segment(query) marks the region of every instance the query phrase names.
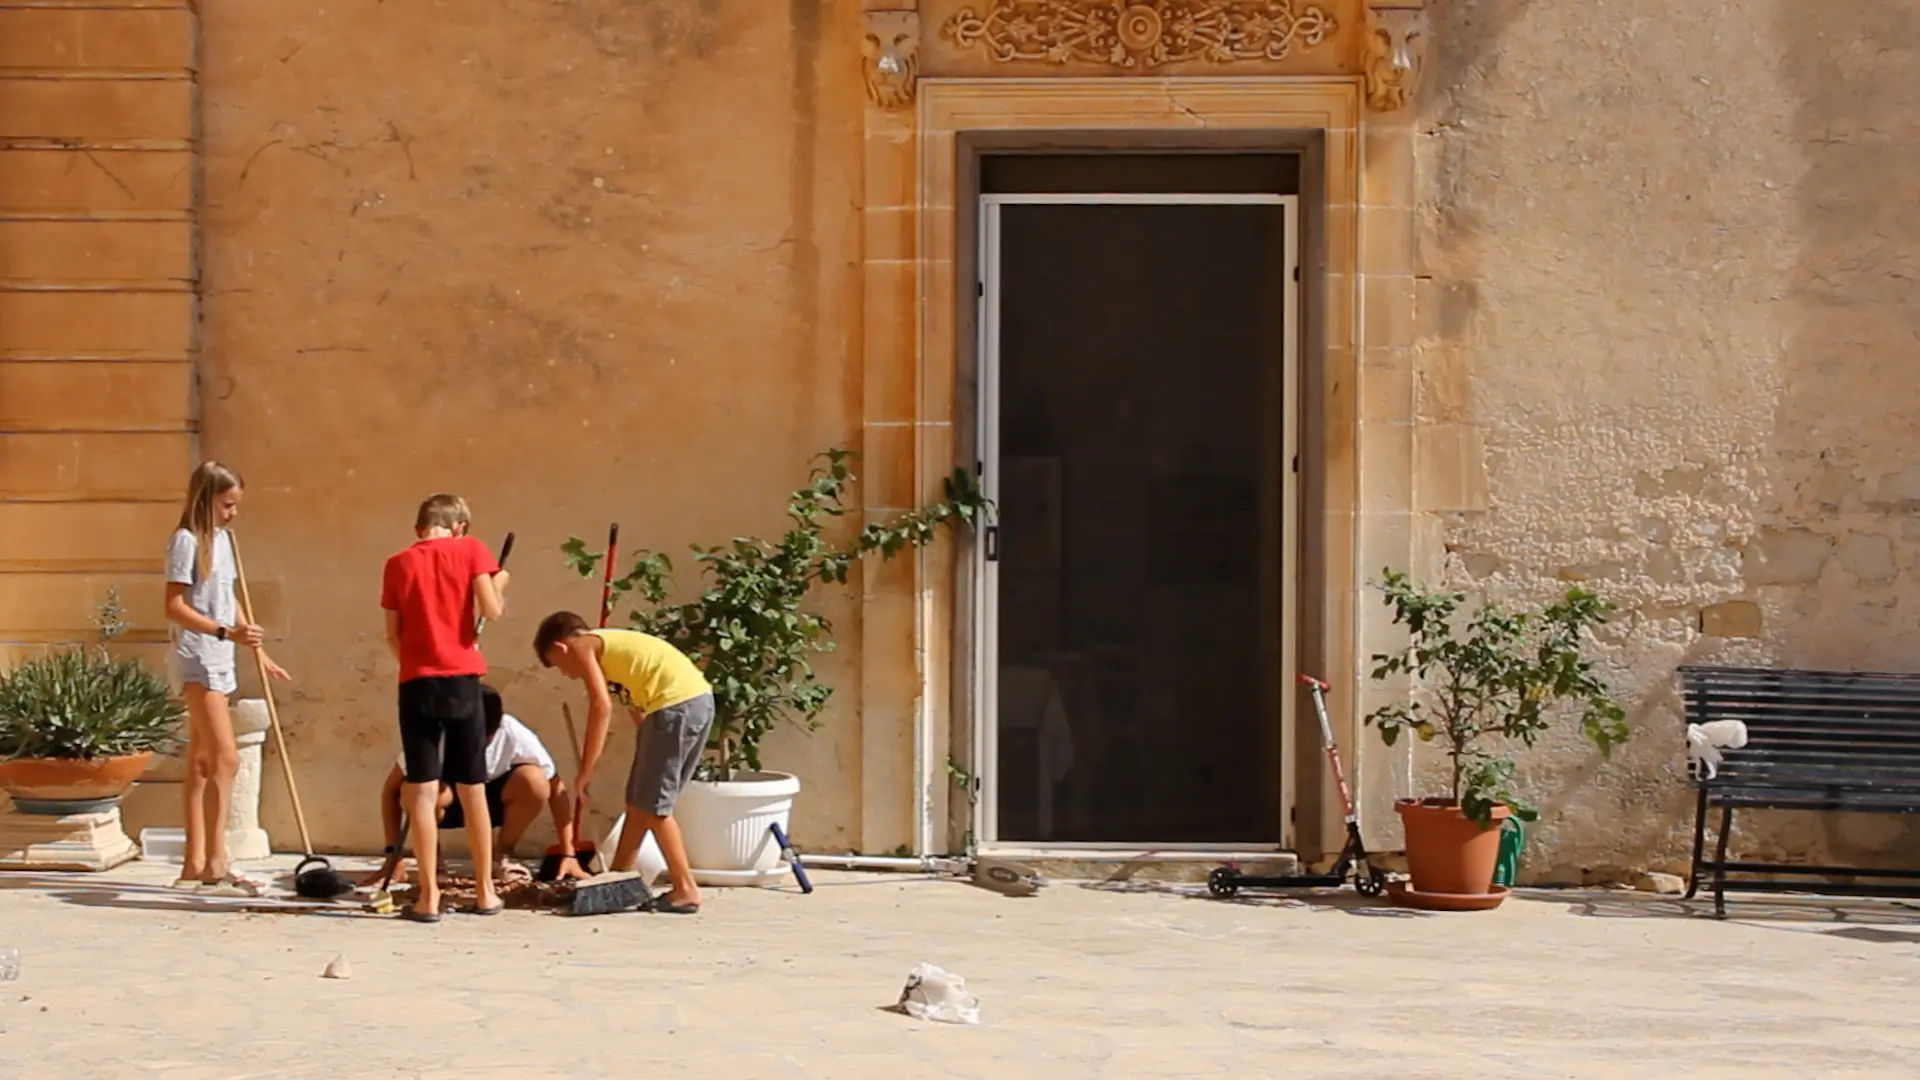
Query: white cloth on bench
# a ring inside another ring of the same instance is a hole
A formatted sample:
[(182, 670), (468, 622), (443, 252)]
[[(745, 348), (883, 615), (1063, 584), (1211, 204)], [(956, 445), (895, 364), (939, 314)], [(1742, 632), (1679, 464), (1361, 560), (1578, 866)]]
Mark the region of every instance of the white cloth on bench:
[(1747, 745), (1748, 735), (1746, 724), (1739, 720), (1719, 720), (1701, 724), (1688, 724), (1687, 739), (1690, 768), (1694, 776), (1710, 780), (1717, 776), (1717, 768), (1723, 759), (1721, 749), (1739, 749)]

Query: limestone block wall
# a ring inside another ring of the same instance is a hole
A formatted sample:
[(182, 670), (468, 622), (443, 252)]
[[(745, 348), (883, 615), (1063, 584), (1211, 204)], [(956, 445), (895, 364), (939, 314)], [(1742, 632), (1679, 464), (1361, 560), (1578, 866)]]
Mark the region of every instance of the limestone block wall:
[[(900, 446), (863, 433), (858, 251), (863, 101), (857, 0), (578, 0), (426, 5), (356, 0), (303, 6), (217, 0), (201, 3), (205, 132), (203, 436), (207, 450), (244, 468), (251, 486), (242, 527), (256, 590), (284, 598), (268, 629), (294, 678), (280, 705), (316, 844), (377, 850), (376, 792), (394, 751), (394, 668), (383, 644), (378, 582), (384, 558), (409, 543), (415, 506), (438, 489), (465, 495), (489, 544), (517, 531), (508, 617), (488, 625), (484, 647), (508, 704), (564, 762), (570, 757), (560, 702), (584, 720), (578, 687), (539, 667), (529, 645), (538, 617), (563, 606), (594, 617), (600, 588), (565, 571), (557, 547), (571, 534), (599, 543), (618, 520), (623, 550), (666, 549), (689, 590), (699, 581), (685, 545), (782, 530), (785, 494), (806, 482), (810, 456), (835, 444), (865, 449), (869, 493), (900, 475)], [(781, 730), (766, 749), (766, 763), (806, 777), (792, 832), (812, 845), (885, 850), (910, 839), (902, 830), (862, 835), (861, 613), (856, 589), (822, 593), (840, 647), (819, 668), (839, 691), (818, 734)], [(261, 819), (283, 848), (295, 837), (277, 767), (267, 768)], [(600, 788), (609, 793), (630, 746), (631, 728), (616, 723)]]
[[(1637, 738), (1607, 767), (1569, 737), (1543, 747), (1524, 772), (1550, 811), (1529, 858), (1532, 874), (1567, 881), (1619, 866), (1670, 865), (1682, 859), (1689, 821), (1673, 667), (1708, 660), (1915, 670), (1920, 664), (1920, 582), (1912, 511), (1920, 501), (1913, 263), (1920, 254), (1920, 212), (1907, 194), (1920, 145), (1920, 90), (1905, 76), (1920, 45), (1920, 11), (1867, 1), (1728, 0), (1677, 10), (1655, 0), (1451, 0), (1431, 5), (1433, 46), (1418, 112), (1416, 422), (1419, 511), (1432, 516), (1427, 552), (1459, 584), (1496, 599), (1538, 601), (1576, 581), (1614, 598), (1624, 610), (1603, 644), (1608, 671), (1625, 693)], [(1755, 820), (1742, 839), (1756, 850), (1854, 859), (1911, 849), (1918, 833), (1895, 819), (1778, 816)], [(1416, 786), (1434, 787), (1437, 762), (1421, 761)]]
[(0, 3), (0, 654), (0, 662), (94, 634), (89, 618), (109, 585), (118, 585), (133, 628), (127, 641), (156, 658), (165, 629), (160, 617), (160, 556), (192, 454), (194, 438), (195, 244), (195, 22), (190, 4), (157, 0), (120, 4), (103, 0), (82, 5)]

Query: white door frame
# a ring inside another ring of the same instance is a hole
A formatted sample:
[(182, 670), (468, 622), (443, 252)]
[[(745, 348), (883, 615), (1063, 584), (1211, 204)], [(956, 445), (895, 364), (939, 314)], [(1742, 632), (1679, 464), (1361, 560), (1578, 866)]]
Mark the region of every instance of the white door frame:
[[(1283, 211), (1282, 484), (1281, 543), (1284, 556), (1280, 621), (1280, 742), (1280, 850), (1293, 850), (1296, 841), (1294, 820), (1296, 761), (1294, 737), (1297, 707), (1297, 603), (1299, 580), (1299, 341), (1299, 197), (1294, 195), (1202, 193), (984, 194), (980, 196), (978, 267), (978, 441), (983, 495), (997, 503), (1000, 496), (1000, 299), (1001, 207), (1022, 204), (1093, 205), (1279, 205)], [(988, 557), (990, 547), (997, 556), (997, 530), (973, 546), (974, 629), (973, 768), (979, 791), (971, 824), (981, 850), (1009, 847), (999, 836), (997, 815), (998, 563)], [(1045, 842), (1045, 848), (1203, 850), (1228, 846), (1224, 844), (1168, 844), (1141, 837), (1141, 842), (1082, 844)]]

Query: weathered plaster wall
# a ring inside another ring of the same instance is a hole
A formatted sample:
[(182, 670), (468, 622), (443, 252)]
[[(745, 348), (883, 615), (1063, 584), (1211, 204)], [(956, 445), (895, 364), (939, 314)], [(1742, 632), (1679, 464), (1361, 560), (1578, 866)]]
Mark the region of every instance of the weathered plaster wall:
[[(1420, 423), (1459, 429), (1456, 475), (1430, 480), (1466, 493), (1440, 514), (1424, 557), (1459, 584), (1497, 599), (1538, 601), (1575, 580), (1604, 592), (1625, 609), (1603, 645), (1607, 669), (1628, 700), (1637, 738), (1607, 767), (1569, 736), (1539, 749), (1524, 774), (1549, 811), (1528, 853), (1531, 874), (1564, 881), (1590, 871), (1683, 862), (1692, 806), (1685, 793), (1674, 666), (1708, 660), (1915, 669), (1920, 597), (1913, 510), (1920, 502), (1920, 453), (1912, 433), (1920, 387), (1909, 371), (1920, 320), (1912, 303), (1920, 214), (1906, 194), (1920, 148), (1920, 92), (1907, 77), (1920, 43), (1920, 11), (1866, 1), (1726, 0), (1687, 11), (1653, 0), (1446, 0), (1429, 6), (1436, 26), (1419, 116), (1418, 187), (1422, 330), (1416, 391)], [(1895, 820), (1781, 817), (1744, 832), (1761, 849), (1862, 859), (1920, 838)], [(1435, 787), (1438, 763), (1419, 761), (1414, 786)]]
[[(564, 572), (556, 548), (571, 533), (599, 540), (617, 519), (624, 549), (670, 549), (780, 527), (784, 493), (804, 480), (811, 453), (858, 438), (857, 219), (862, 103), (856, 3), (813, 0), (682, 0), (399, 4), (337, 0), (321, 5), (203, 3), (205, 167), (203, 449), (244, 469), (251, 487), (243, 527), (249, 572), (280, 595), (275, 652), (296, 677), (282, 707), (316, 841), (326, 847), (378, 846), (372, 801), (393, 749), (393, 669), (382, 642), (377, 580), (384, 557), (411, 541), (413, 506), (435, 489), (465, 494), (487, 541), (518, 531), (509, 617), (488, 628), (488, 654), (510, 705), (564, 761), (571, 756), (557, 704), (579, 692), (535, 663), (528, 643), (538, 617), (559, 606), (593, 614), (599, 589)], [(823, 670), (843, 691), (816, 737), (776, 737), (768, 762), (815, 778), (797, 807), (794, 833), (817, 845), (859, 845), (857, 677), (831, 657)], [(859, 656), (858, 612), (844, 595), (822, 605), (839, 623), (843, 656)], [(284, 798), (270, 781), (262, 817), (282, 846), (293, 836)], [(615, 793), (630, 734), (620, 722), (601, 788)]]

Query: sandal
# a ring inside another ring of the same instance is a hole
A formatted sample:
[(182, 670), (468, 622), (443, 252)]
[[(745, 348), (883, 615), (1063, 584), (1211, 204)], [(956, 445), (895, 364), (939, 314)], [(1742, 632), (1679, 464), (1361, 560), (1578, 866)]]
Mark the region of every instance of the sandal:
[(493, 916), (498, 915), (506, 909), (505, 901), (501, 901), (492, 906), (484, 908), (477, 906), (467, 909), (466, 913), (478, 916)]
[(438, 923), (441, 919), (441, 915), (436, 911), (423, 911), (411, 904), (401, 909), (399, 914), (402, 919), (419, 923)]
[(197, 892), (201, 887), (203, 883), (197, 878), (182, 876), (174, 881), (169, 888), (173, 890), (184, 892)]
[(216, 881), (203, 883), (202, 891), (214, 896), (231, 897), (258, 898), (265, 893), (264, 883), (246, 877), (236, 872), (231, 872)]
[(494, 864), (493, 875), (497, 884), (522, 884), (533, 880), (532, 872), (520, 864), (511, 860), (500, 860)]
[(700, 908), (699, 903), (674, 903), (663, 898), (654, 901), (648, 909), (657, 913), (684, 915), (698, 914)]

